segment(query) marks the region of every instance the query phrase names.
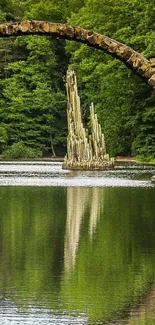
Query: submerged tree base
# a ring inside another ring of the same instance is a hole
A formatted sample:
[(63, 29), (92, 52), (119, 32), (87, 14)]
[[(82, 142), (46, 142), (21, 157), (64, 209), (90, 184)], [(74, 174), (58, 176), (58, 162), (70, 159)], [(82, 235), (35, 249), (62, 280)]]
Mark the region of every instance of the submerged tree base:
[(63, 169), (74, 170), (88, 170), (92, 171), (97, 170), (105, 170), (114, 169), (114, 162), (109, 161), (108, 163), (104, 163), (106, 162), (103, 160), (99, 161), (88, 161), (78, 162), (64, 161), (64, 162), (62, 166)]
[(91, 168), (86, 166), (72, 166), (70, 167), (62, 165), (62, 169), (71, 170), (76, 170), (91, 171), (104, 171), (114, 169), (114, 165), (113, 167), (107, 166), (102, 167), (98, 166), (92, 167)]

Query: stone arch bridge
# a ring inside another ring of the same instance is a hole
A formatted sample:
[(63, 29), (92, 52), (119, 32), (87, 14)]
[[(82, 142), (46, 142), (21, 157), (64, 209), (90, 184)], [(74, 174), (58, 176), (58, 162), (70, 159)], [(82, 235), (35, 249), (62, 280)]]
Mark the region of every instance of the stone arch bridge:
[(155, 58), (147, 59), (137, 52), (130, 47), (124, 44), (103, 35), (80, 27), (71, 26), (64, 24), (31, 20), (32, 21), (27, 21), (4, 23), (0, 23), (0, 38), (6, 37), (28, 35), (32, 35), (36, 34), (40, 35), (44, 35), (62, 38), (70, 40), (74, 40), (79, 42), (84, 43), (95, 48), (105, 51), (113, 56), (118, 59), (122, 61), (131, 69), (142, 77), (151, 87), (155, 89)]

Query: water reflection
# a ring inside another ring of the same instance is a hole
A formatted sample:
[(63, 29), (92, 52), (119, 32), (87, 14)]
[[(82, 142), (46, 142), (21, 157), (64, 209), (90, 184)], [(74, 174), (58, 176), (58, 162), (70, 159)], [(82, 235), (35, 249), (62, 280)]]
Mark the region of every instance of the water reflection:
[[(101, 189), (97, 188), (70, 187), (69, 187), (67, 190), (67, 211), (66, 230), (65, 243), (64, 258), (65, 270), (68, 271), (74, 266), (79, 243), (82, 224), (86, 215), (89, 220), (89, 233), (91, 240), (96, 229), (98, 221), (103, 210), (103, 202), (104, 204), (103, 196), (104, 188)], [(102, 191), (102, 196), (101, 194)]]
[[(154, 320), (155, 305), (152, 305), (153, 312), (149, 309), (142, 315), (142, 310), (146, 309), (146, 302), (142, 299), (148, 296), (152, 289), (155, 282), (155, 254), (154, 229), (155, 225), (154, 212), (154, 197), (155, 191), (150, 191), (139, 189), (116, 189), (108, 188), (98, 189), (96, 193), (96, 189), (92, 189), (92, 192), (85, 188), (85, 193), (81, 192), (81, 199), (77, 200), (76, 192), (72, 191), (72, 205), (69, 204), (70, 209), (68, 230), (67, 234), (71, 234), (74, 229), (77, 219), (79, 220), (78, 236), (73, 236), (69, 246), (64, 246), (71, 249), (67, 251), (70, 255), (70, 259), (66, 259), (66, 271), (63, 278), (61, 291), (64, 303), (71, 312), (76, 309), (85, 312), (89, 317), (89, 324), (103, 323), (110, 324), (144, 324), (148, 324), (148, 319), (152, 325)], [(100, 218), (95, 236), (91, 236), (91, 215), (95, 223), (97, 218)], [(93, 202), (96, 202), (100, 208), (97, 213), (91, 214), (93, 210)], [(68, 236), (68, 241), (72, 238)]]
[(48, 324), (104, 324), (153, 325), (155, 317), (155, 299), (154, 295), (155, 279), (155, 243), (154, 238), (155, 220), (154, 216), (155, 206), (155, 188), (93, 188), (75, 187), (71, 188), (59, 187), (0, 187), (0, 323), (5, 324)]
[(153, 285), (147, 294), (139, 304), (139, 305), (134, 308), (132, 308), (129, 314), (127, 322), (127, 325), (141, 325), (145, 324), (154, 325), (155, 321), (155, 286), (154, 287)]

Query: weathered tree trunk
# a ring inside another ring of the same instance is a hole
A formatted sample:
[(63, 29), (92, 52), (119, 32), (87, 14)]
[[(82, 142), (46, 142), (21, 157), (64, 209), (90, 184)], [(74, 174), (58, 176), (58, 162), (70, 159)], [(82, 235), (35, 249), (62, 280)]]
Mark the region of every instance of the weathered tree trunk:
[(50, 136), (51, 149), (52, 153), (52, 157), (56, 157), (56, 156), (53, 143), (52, 137)]
[(67, 154), (64, 161), (63, 168), (72, 169), (100, 170), (104, 170), (109, 168), (113, 168), (114, 164), (114, 159), (109, 159), (109, 155), (106, 154), (106, 150), (104, 136), (101, 130), (101, 125), (98, 123), (97, 114), (95, 114), (93, 102), (90, 107), (90, 111), (91, 127), (92, 131), (90, 135), (88, 135), (88, 130), (85, 129), (83, 125), (82, 118), (80, 103), (80, 99), (78, 95), (77, 86), (77, 82), (76, 77), (74, 71), (67, 70), (67, 79), (66, 83), (68, 103), (67, 115), (68, 119), (68, 127), (67, 150)]

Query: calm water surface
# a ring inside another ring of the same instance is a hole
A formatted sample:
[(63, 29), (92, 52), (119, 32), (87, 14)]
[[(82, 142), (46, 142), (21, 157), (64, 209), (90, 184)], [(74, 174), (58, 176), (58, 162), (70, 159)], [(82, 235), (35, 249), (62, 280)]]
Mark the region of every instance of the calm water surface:
[(41, 163), (36, 164), (32, 163), (0, 164), (0, 324), (27, 325), (48, 324), (63, 325), (106, 324), (155, 325), (155, 186), (150, 181), (151, 175), (155, 174), (155, 170), (122, 169), (108, 172), (83, 173), (62, 171), (61, 164)]

